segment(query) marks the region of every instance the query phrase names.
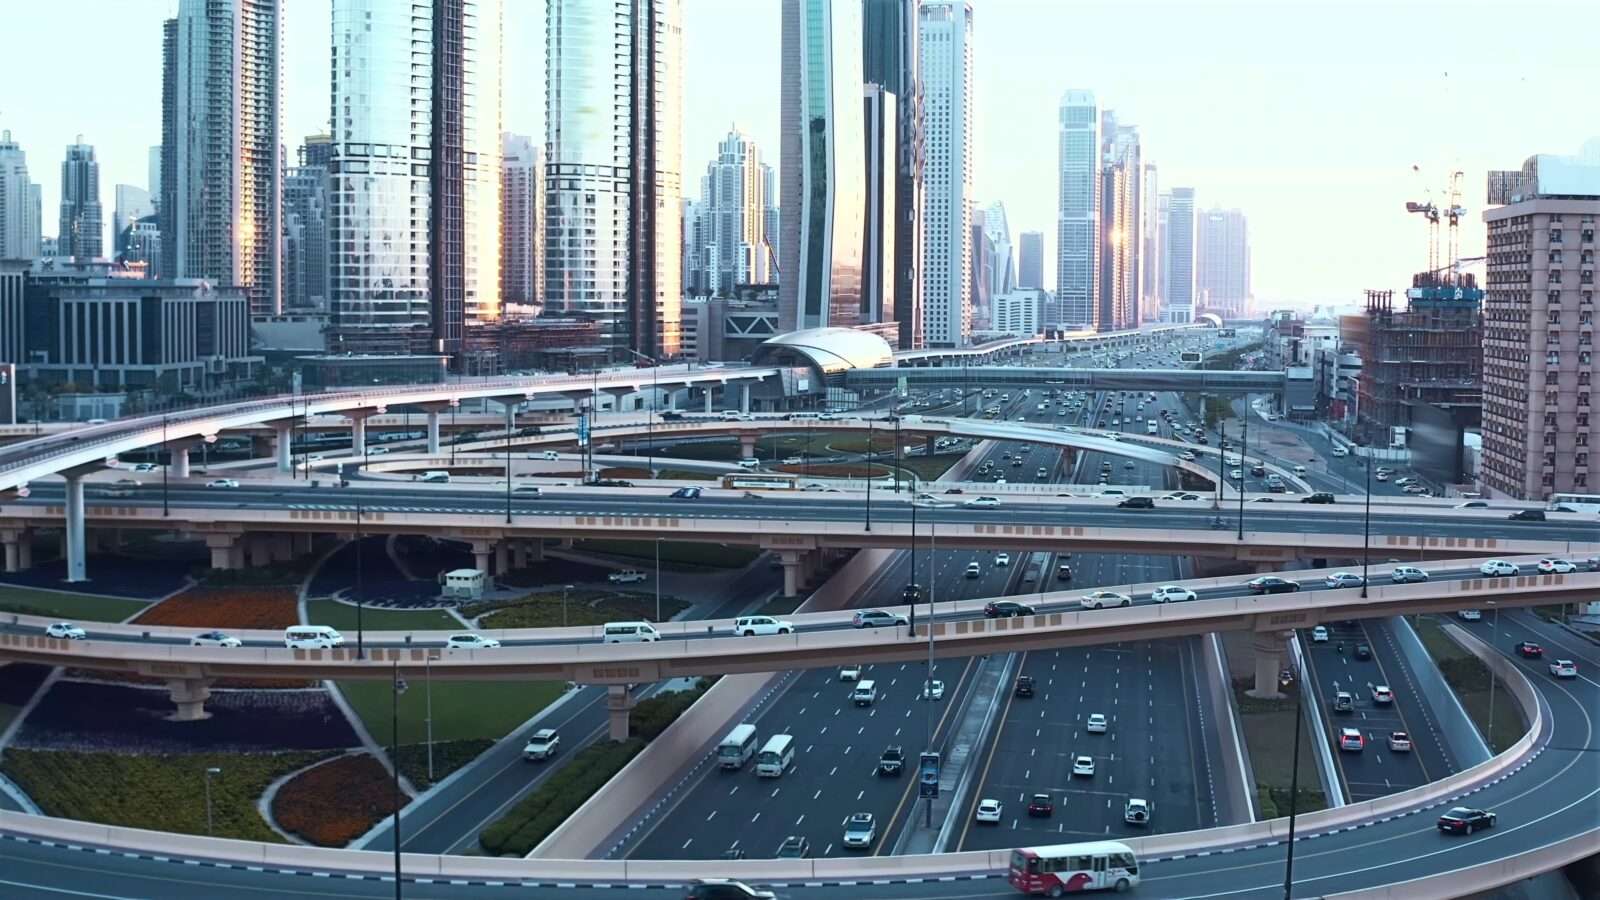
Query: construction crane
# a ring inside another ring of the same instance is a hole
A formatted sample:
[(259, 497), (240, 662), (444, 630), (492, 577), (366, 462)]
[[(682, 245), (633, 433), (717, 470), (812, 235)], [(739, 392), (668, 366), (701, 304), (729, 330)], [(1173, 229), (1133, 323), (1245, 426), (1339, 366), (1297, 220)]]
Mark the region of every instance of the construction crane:
[[(1459, 259), (1459, 224), (1467, 210), (1461, 205), (1461, 183), (1465, 173), (1458, 170), (1452, 173), (1447, 184), (1447, 205), (1441, 208), (1431, 200), (1432, 190), (1427, 191), (1427, 198), (1424, 202), (1406, 201), (1406, 212), (1420, 214), (1425, 218), (1428, 230), (1428, 273), (1435, 274), (1450, 268)], [(1441, 267), (1439, 257), (1439, 228), (1441, 221), (1446, 222), (1449, 230), (1447, 245), (1448, 261)], [(1412, 165), (1412, 171), (1421, 174), (1420, 166)]]

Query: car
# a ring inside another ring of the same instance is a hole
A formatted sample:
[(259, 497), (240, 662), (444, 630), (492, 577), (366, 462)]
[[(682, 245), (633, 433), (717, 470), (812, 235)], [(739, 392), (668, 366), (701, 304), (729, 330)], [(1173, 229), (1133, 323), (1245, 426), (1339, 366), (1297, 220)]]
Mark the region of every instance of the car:
[(1374, 480), (1381, 482), (1387, 482), (1389, 479), (1389, 475), (1381, 470), (1374, 473)]
[(622, 571), (610, 573), (607, 577), (609, 582), (615, 584), (625, 584), (638, 583), (647, 580), (647, 576), (643, 571), (635, 570), (624, 570)]
[(211, 646), (231, 648), (242, 646), (242, 640), (220, 631), (209, 631), (192, 636), (190, 646)]
[(1454, 508), (1459, 509), (1485, 509), (1489, 508), (1488, 502), (1483, 500), (1469, 500), (1456, 505)]
[(1370, 646), (1364, 642), (1356, 643), (1355, 652), (1355, 657), (1359, 660), (1368, 660), (1372, 658), (1372, 652)]
[(964, 494), (964, 490), (958, 487), (952, 487), (942, 492), (946, 495), (959, 495)]
[(1191, 590), (1177, 585), (1164, 585), (1152, 592), (1151, 599), (1158, 603), (1175, 602), (1185, 602), (1195, 600), (1197, 595)]
[(804, 836), (790, 835), (785, 837), (777, 851), (776, 857), (782, 859), (797, 859), (810, 857), (810, 843)]
[(525, 497), (542, 497), (542, 488), (535, 485), (519, 485), (514, 489), (513, 493)]
[(1123, 467), (1126, 470), (1132, 470), (1136, 468), (1136, 464), (1132, 461), (1125, 461)]
[(157, 470), (157, 465), (153, 463), (138, 463), (132, 467), (132, 471), (139, 472), (152, 472)]
[(1288, 592), (1296, 592), (1300, 590), (1300, 583), (1276, 576), (1265, 575), (1251, 580), (1245, 584), (1253, 594), (1268, 594)]
[(1462, 609), (1457, 612), (1458, 618), (1464, 621), (1480, 621), (1482, 617), (1481, 611), (1476, 609)]
[(1388, 745), (1392, 752), (1410, 752), (1412, 749), (1412, 742), (1407, 733), (1403, 731), (1395, 731), (1390, 734), (1388, 738)]
[(86, 633), (84, 629), (69, 622), (54, 622), (45, 627), (45, 633), (49, 638), (72, 640), (81, 640), (86, 638)]
[(1556, 558), (1545, 558), (1539, 560), (1537, 564), (1537, 571), (1543, 574), (1566, 574), (1578, 571), (1578, 567), (1568, 560)]
[(1515, 649), (1519, 656), (1526, 658), (1542, 658), (1544, 654), (1544, 650), (1541, 645), (1532, 641), (1524, 640), (1517, 643)]
[(699, 499), (702, 495), (702, 488), (698, 487), (681, 487), (671, 492), (670, 497), (680, 499)]
[(210, 480), (206, 485), (207, 488), (239, 488), (239, 483), (237, 480), (225, 478)]
[(1396, 584), (1416, 583), (1429, 581), (1429, 575), (1426, 571), (1414, 566), (1396, 566), (1391, 573), (1391, 581)]
[(1054, 805), (1049, 793), (1037, 793), (1032, 795), (1027, 806), (1027, 812), (1030, 817), (1040, 817), (1047, 818), (1052, 816), (1054, 811)]
[(966, 500), (963, 505), (970, 508), (991, 509), (1000, 507), (1001, 503), (998, 498), (990, 496), (980, 496)]
[(1382, 705), (1393, 704), (1394, 696), (1391, 689), (1386, 685), (1374, 685), (1371, 690), (1372, 699), (1375, 704)]
[(451, 634), (446, 640), (446, 649), (493, 649), (501, 647), (501, 643), (498, 639), (489, 638), (473, 633)]
[(1071, 775), (1075, 776), (1093, 777), (1095, 773), (1095, 764), (1094, 760), (1091, 756), (1083, 755), (1079, 755), (1074, 758)]
[(1192, 451), (1184, 451), (1179, 454), (1179, 458), (1185, 461), (1195, 461), (1197, 457)]
[(1534, 521), (1541, 522), (1546, 521), (1545, 510), (1523, 509), (1510, 514), (1507, 518), (1514, 521)]
[(904, 752), (902, 747), (898, 745), (890, 745), (882, 752), (876, 771), (878, 775), (896, 776), (900, 775), (904, 766)]
[(974, 819), (977, 823), (992, 824), (998, 824), (1001, 820), (1003, 809), (1001, 801), (990, 798), (985, 798), (980, 800), (975, 809)]
[(1418, 484), (1417, 483), (1416, 479), (1408, 477), (1400, 477), (1402, 478), (1395, 479), (1393, 483), (1397, 486), (1403, 487), (1407, 487)]
[(1086, 732), (1091, 733), (1106, 733), (1108, 730), (1108, 721), (1105, 715), (1100, 713), (1090, 714), (1086, 722)]
[(528, 761), (544, 761), (556, 754), (560, 745), (560, 737), (554, 729), (544, 728), (534, 732), (523, 748), (523, 758)]
[(1465, 807), (1454, 807), (1439, 817), (1437, 824), (1439, 831), (1447, 833), (1459, 833), (1469, 835), (1478, 830), (1493, 827), (1496, 821), (1496, 814), (1485, 810)]
[(1564, 659), (1559, 659), (1549, 664), (1548, 668), (1551, 675), (1557, 678), (1577, 678), (1577, 666), (1573, 661)]
[(1243, 470), (1239, 468), (1232, 468), (1229, 473), (1229, 477), (1234, 480), (1243, 480)]
[(1428, 489), (1418, 484), (1414, 483), (1405, 486), (1403, 489), (1405, 493), (1412, 495), (1421, 495), (1429, 493)]
[(842, 842), (844, 847), (856, 849), (862, 849), (870, 846), (876, 835), (875, 817), (869, 812), (859, 812), (853, 814), (846, 820)]
[(1019, 675), (1016, 680), (1014, 688), (1014, 696), (1021, 698), (1030, 698), (1034, 696), (1035, 688), (1035, 683), (1033, 677), (1029, 675)]
[(1359, 729), (1353, 728), (1341, 728), (1339, 734), (1339, 747), (1341, 751), (1359, 752), (1364, 749), (1365, 739)]
[[(774, 900), (776, 895), (769, 891), (754, 889), (741, 882), (728, 879), (708, 878), (697, 879), (689, 885), (685, 900)], [(742, 849), (734, 848), (722, 853), (722, 859), (745, 859), (745, 853)]]
[(1249, 502), (1258, 503), (1269, 503), (1276, 502), (1274, 498), (1270, 497), (1258, 497), (1253, 499)]
[(793, 622), (769, 616), (744, 616), (736, 619), (731, 630), (733, 634), (746, 636), (791, 634), (794, 630)]
[(1080, 598), (1080, 607), (1086, 609), (1101, 609), (1107, 606), (1118, 607), (1127, 607), (1132, 605), (1133, 601), (1131, 597), (1125, 594), (1107, 590), (1097, 590), (1089, 593)]
[(1363, 585), (1365, 580), (1362, 575), (1350, 572), (1339, 571), (1331, 574), (1325, 578), (1325, 585), (1330, 588), (1340, 588), (1359, 587)]
[(1125, 805), (1124, 816), (1125, 823), (1136, 826), (1144, 826), (1149, 824), (1151, 816), (1151, 807), (1146, 800), (1138, 798), (1129, 798)]
[(1036, 611), (1033, 607), (1013, 601), (1001, 600), (987, 602), (984, 608), (985, 616), (991, 618), (1009, 618), (1028, 615), (1034, 615)]
[(993, 562), (995, 566), (998, 567), (1009, 566), (1010, 562), (1010, 557), (1008, 553), (999, 553), (995, 555)]
[(1326, 626), (1319, 625), (1312, 628), (1312, 641), (1315, 643), (1324, 643), (1329, 641), (1329, 633)]
[(843, 681), (854, 682), (860, 680), (862, 674), (863, 668), (860, 664), (848, 664), (840, 668), (838, 680)]
[(1332, 706), (1334, 712), (1352, 712), (1354, 708), (1354, 702), (1353, 697), (1348, 691), (1336, 691), (1333, 701)]
[(969, 563), (965, 570), (965, 578), (977, 578), (981, 576), (982, 570), (980, 563), (974, 561)]
[(1147, 497), (1127, 497), (1117, 504), (1117, 508), (1128, 509), (1152, 509), (1156, 508), (1153, 498)]
[(904, 615), (893, 613), (880, 609), (873, 609), (855, 612), (852, 618), (853, 627), (860, 628), (890, 626), (900, 626), (908, 624), (908, 618)]
[(1332, 504), (1336, 502), (1334, 495), (1330, 492), (1314, 492), (1302, 498), (1299, 502), (1313, 504)]
[(945, 687), (943, 680), (933, 680), (924, 682), (921, 696), (924, 699), (936, 701), (944, 699)]
[(1066, 563), (1061, 563), (1057, 565), (1056, 574), (1056, 580), (1068, 581), (1072, 580), (1073, 574), (1071, 566)]
[(1519, 567), (1515, 564), (1505, 560), (1497, 559), (1490, 559), (1479, 566), (1480, 574), (1493, 577), (1498, 576), (1513, 576), (1519, 573)]
[(1177, 500), (1179, 501), (1190, 502), (1198, 501), (1202, 499), (1199, 495), (1187, 492), (1170, 494), (1164, 499)]

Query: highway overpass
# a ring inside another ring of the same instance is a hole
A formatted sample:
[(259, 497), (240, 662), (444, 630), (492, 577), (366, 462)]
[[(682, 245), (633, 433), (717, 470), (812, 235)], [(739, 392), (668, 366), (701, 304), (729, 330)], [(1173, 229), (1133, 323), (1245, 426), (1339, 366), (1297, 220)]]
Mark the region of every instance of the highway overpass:
[(1019, 366), (901, 366), (853, 370), (844, 375), (845, 385), (858, 390), (892, 390), (903, 380), (907, 386), (925, 389), (974, 387), (1014, 389), (1050, 387), (1073, 390), (1164, 391), (1226, 395), (1282, 393), (1287, 379), (1283, 372), (1261, 371), (1114, 369), (1083, 369), (1067, 367)]

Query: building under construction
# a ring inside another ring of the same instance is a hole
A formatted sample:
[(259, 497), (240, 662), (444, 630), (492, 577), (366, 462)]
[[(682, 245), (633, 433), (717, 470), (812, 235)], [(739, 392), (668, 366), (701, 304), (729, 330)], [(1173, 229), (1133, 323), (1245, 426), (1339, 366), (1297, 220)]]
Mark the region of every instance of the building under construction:
[(1409, 431), (1448, 426), (1456, 432), (1480, 425), (1482, 404), (1482, 292), (1472, 275), (1418, 273), (1405, 297), (1406, 308), (1395, 309), (1394, 291), (1368, 290), (1365, 314), (1341, 317), (1341, 334), (1345, 343), (1356, 347), (1363, 362), (1358, 384), (1356, 418), (1357, 439), (1371, 447), (1407, 443)]

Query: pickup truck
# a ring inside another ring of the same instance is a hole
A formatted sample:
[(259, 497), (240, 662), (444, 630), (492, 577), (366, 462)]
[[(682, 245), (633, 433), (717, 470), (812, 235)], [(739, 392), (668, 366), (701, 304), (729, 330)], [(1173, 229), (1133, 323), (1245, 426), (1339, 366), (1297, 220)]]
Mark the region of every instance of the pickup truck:
[(608, 575), (608, 582), (615, 584), (626, 584), (639, 583), (644, 581), (648, 578), (644, 572), (637, 570), (625, 570), (623, 571), (615, 572)]
[(1146, 800), (1135, 798), (1130, 798), (1125, 805), (1124, 822), (1131, 825), (1144, 826), (1149, 824), (1151, 811), (1150, 806)]
[(904, 762), (904, 752), (902, 747), (897, 745), (891, 745), (884, 750), (879, 761), (877, 771), (880, 775), (898, 776), (902, 770)]
[(1574, 661), (1563, 659), (1559, 659), (1549, 664), (1548, 668), (1552, 676), (1559, 678), (1577, 678), (1577, 669)]

